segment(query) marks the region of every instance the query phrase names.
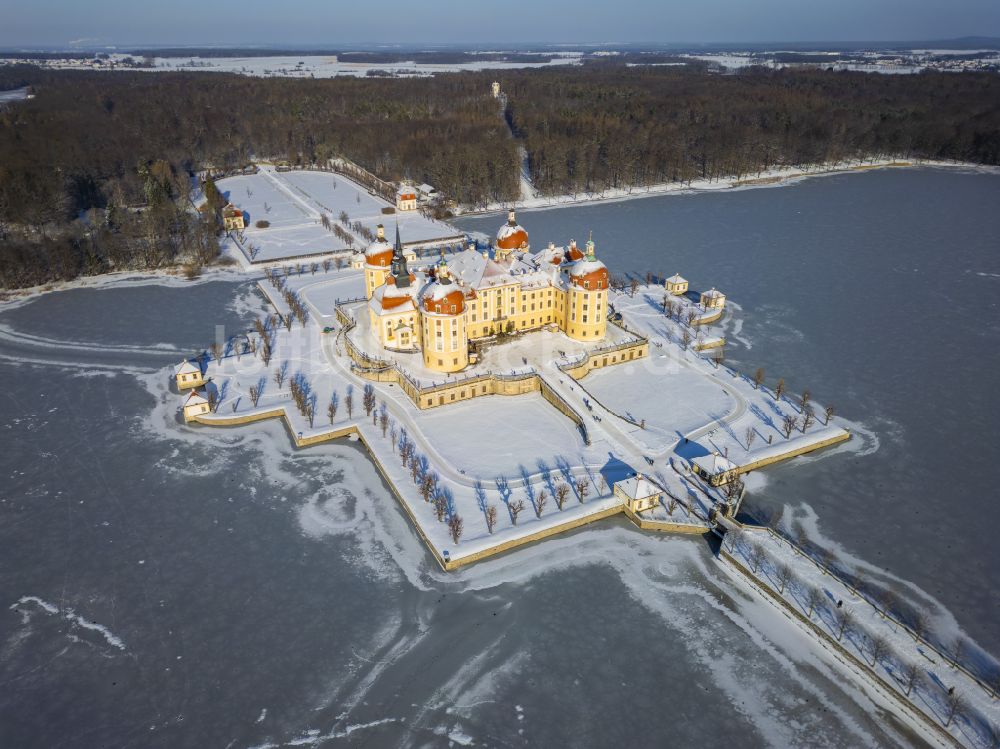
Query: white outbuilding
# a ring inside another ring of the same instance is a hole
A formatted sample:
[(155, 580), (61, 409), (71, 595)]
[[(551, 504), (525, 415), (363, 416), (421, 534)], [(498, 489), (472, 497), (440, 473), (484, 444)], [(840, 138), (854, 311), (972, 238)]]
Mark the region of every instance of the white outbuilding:
[(613, 489), (614, 493), (630, 511), (635, 513), (654, 508), (661, 501), (663, 494), (662, 489), (640, 473), (629, 478), (615, 482)]
[(182, 390), (201, 386), (205, 382), (201, 367), (197, 361), (193, 360), (183, 360), (175, 370), (175, 379), (178, 389)]
[(664, 284), (665, 290), (668, 294), (675, 295), (683, 295), (688, 291), (689, 285), (688, 280), (675, 273), (674, 275), (666, 279)]
[(205, 392), (201, 390), (193, 390), (188, 394), (183, 403), (183, 417), (186, 423), (194, 420), (199, 416), (203, 414), (209, 413), (211, 409), (209, 401)]
[(727, 458), (716, 452), (711, 454), (696, 457), (691, 460), (693, 472), (713, 486), (717, 486), (728, 483), (738, 475), (739, 467)]

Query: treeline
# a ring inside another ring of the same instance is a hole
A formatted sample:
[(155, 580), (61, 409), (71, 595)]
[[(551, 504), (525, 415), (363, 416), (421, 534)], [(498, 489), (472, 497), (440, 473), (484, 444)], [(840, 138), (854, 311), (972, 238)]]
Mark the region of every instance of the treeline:
[[(83, 273), (135, 267), (148, 257), (149, 267), (184, 259), (189, 236), (201, 230), (186, 201), (198, 170), (239, 168), (254, 159), (286, 160), (295, 164), (322, 163), (334, 155), (344, 155), (389, 181), (403, 177), (430, 183), (461, 202), (479, 204), (512, 198), (518, 191), (517, 145), (510, 139), (483, 82), (460, 76), (386, 81), (345, 78), (322, 80), (262, 79), (223, 74), (51, 71), (27, 66), (0, 68), (0, 89), (30, 81), (38, 97), (0, 110), (0, 283), (8, 287), (42, 283)], [(169, 176), (168, 203), (151, 205), (149, 172), (154, 168)], [(110, 210), (117, 211), (119, 225), (105, 233)], [(32, 245), (52, 244), (33, 253)]]
[(343, 155), (386, 180), (428, 182), (463, 204), (515, 201), (519, 194), (519, 142), (510, 136), (487, 89), (497, 76), (509, 98), (507, 117), (527, 148), (533, 184), (544, 194), (574, 193), (707, 178), (752, 176), (772, 167), (886, 156), (950, 159), (989, 164), (1000, 164), (1000, 76), (985, 74), (884, 75), (814, 70), (752, 70), (732, 75), (712, 74), (703, 66), (629, 67), (620, 60), (575, 67), (439, 75), (432, 78), (382, 79), (348, 78), (318, 79), (256, 78), (218, 73), (162, 73), (46, 70), (31, 66), (0, 66), (0, 90), (31, 84), (38, 96), (0, 109), (0, 283), (10, 288), (88, 273), (211, 258), (215, 217), (195, 217), (188, 200), (196, 171), (237, 169), (257, 158), (307, 165)]
[[(28, 77), (38, 90), (37, 98), (5, 110), (0, 117), (0, 221), (33, 224), (105, 204), (117, 190), (130, 202), (139, 202), (143, 185), (136, 164), (164, 159), (178, 170), (194, 171), (209, 166), (223, 169), (244, 165), (254, 158), (287, 160), (297, 165), (324, 161), (342, 154), (389, 181), (403, 177), (429, 182), (461, 202), (473, 204), (508, 198), (517, 192), (517, 152), (481, 82), (463, 76), (377, 81), (344, 77), (324, 80), (263, 79), (216, 73), (169, 73), (48, 71), (35, 69)], [(24, 80), (24, 69), (0, 69), (0, 90), (5, 78)]]
[(102, 209), (92, 208), (72, 222), (46, 227), (36, 234), (22, 232), (0, 238), (0, 288), (18, 288), (40, 285), (56, 280), (68, 280), (81, 275), (92, 275), (114, 271), (155, 269), (185, 263), (193, 276), (202, 265), (217, 259), (220, 250), (218, 213), (214, 211), (192, 211), (186, 199), (189, 182), (186, 174), (177, 172), (164, 160), (138, 168), (143, 184), (143, 205), (130, 207), (115, 199)]
[(533, 182), (543, 193), (577, 193), (698, 179), (753, 175), (775, 166), (812, 164), (848, 159), (893, 156), (959, 160), (988, 164), (1000, 164), (1000, 77), (988, 74), (927, 73), (916, 75), (885, 75), (817, 70), (769, 70), (756, 68), (730, 76), (680, 68), (630, 68), (612, 65), (588, 67), (585, 73), (565, 69), (505, 72), (502, 84), (509, 97), (508, 115), (515, 131), (525, 139)]

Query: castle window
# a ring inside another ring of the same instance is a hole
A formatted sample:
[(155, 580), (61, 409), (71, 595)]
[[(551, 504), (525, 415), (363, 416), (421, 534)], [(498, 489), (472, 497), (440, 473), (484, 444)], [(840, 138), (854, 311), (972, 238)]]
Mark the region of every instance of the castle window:
[(450, 310), (453, 315), (456, 311), (456, 305), (452, 304), (454, 305), (450, 305)]
[(590, 288), (590, 284), (589, 280), (585, 280), (584, 283), (584, 287), (585, 289), (589, 289)]

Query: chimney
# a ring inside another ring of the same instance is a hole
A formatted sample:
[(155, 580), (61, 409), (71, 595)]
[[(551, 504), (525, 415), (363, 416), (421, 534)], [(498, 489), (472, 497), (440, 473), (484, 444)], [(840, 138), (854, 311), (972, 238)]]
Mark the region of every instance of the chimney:
[(385, 235), (384, 227), (382, 224), (378, 224), (376, 230), (376, 235), (378, 240), (385, 240)]
[(515, 210), (511, 208), (508, 212), (508, 222), (511, 226), (516, 224)]

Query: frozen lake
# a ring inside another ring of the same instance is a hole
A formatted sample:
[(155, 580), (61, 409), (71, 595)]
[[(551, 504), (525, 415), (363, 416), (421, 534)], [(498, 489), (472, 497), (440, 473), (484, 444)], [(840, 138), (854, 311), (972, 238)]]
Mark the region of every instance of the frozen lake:
[[(910, 746), (920, 742), (846, 678), (779, 614), (728, 576), (701, 539), (652, 537), (614, 520), (448, 575), (439, 572), (369, 461), (351, 442), (295, 451), (278, 422), (233, 430), (186, 429), (156, 414), (148, 378), (211, 338), (216, 324), (242, 329), (260, 304), (249, 282), (211, 282), (187, 286), (138, 286), (56, 293), (0, 313), (0, 428), (4, 433), (0, 503), (0, 729), (6, 746), (130, 745), (147, 747), (424, 746), (694, 745), (787, 746)], [(814, 533), (835, 538), (847, 551), (933, 595), (979, 642), (995, 650), (996, 548), (986, 542), (998, 524), (988, 489), (998, 476), (988, 431), (998, 413), (987, 387), (996, 361), (1000, 177), (938, 171), (905, 171), (827, 178), (778, 189), (662, 198), (520, 215), (536, 242), (595, 234), (599, 252), (618, 270), (682, 272), (697, 286), (718, 285), (745, 308), (730, 330), (729, 358), (811, 390), (880, 436), (872, 454), (843, 453), (774, 470), (747, 503), (756, 514), (789, 504)], [(939, 516), (942, 502), (966, 504), (967, 514), (955, 522)], [(462, 220), (463, 227), (496, 230), (500, 217)], [(963, 529), (973, 518), (983, 541)]]
[[(942, 604), (977, 641), (1000, 654), (999, 548), (989, 540), (1000, 528), (995, 486), (1000, 477), (995, 439), (1000, 410), (994, 387), (1000, 351), (1000, 175), (938, 168), (829, 176), (774, 188), (651, 198), (573, 208), (518, 212), (534, 243), (584, 237), (592, 229), (599, 253), (619, 273), (683, 274), (696, 289), (717, 286), (742, 308), (728, 324), (726, 360), (747, 374), (763, 366), (771, 384), (783, 376), (793, 393), (804, 389), (876, 434), (879, 448), (868, 456), (849, 452), (800, 461), (766, 471), (767, 486), (750, 494), (743, 508), (761, 519), (786, 506), (814, 537), (870, 564), (869, 577), (891, 582), (901, 594), (937, 610)], [(501, 219), (477, 216), (456, 222), (464, 229), (493, 233)], [(948, 626), (949, 613), (941, 612), (940, 627)], [(650, 404), (651, 417), (663, 406)]]

